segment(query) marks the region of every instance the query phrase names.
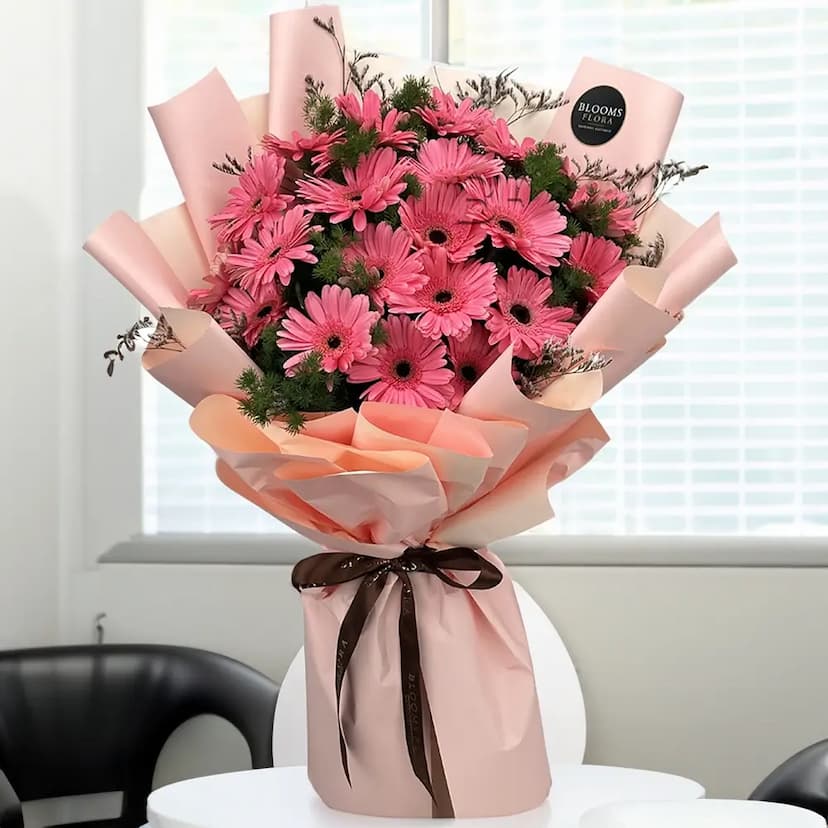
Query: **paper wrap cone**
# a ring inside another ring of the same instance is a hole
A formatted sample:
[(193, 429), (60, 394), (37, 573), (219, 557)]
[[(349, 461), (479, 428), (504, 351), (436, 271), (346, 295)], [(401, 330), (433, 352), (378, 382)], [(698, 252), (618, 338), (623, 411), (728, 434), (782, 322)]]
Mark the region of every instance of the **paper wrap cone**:
[[(190, 426), (217, 452), (216, 474), (228, 487), (326, 549), (388, 561), (415, 547), (468, 547), (502, 572), (503, 564), (485, 548), (491, 543), (535, 526), (553, 516), (546, 491), (587, 463), (609, 438), (590, 409), (605, 393), (660, 349), (690, 303), (736, 262), (715, 216), (698, 229), (661, 203), (649, 210), (640, 231), (644, 241), (663, 235), (666, 253), (659, 268), (628, 267), (574, 331), (573, 345), (613, 357), (604, 369), (558, 378), (535, 400), (526, 399), (511, 380), (511, 350), (504, 353), (468, 392), (457, 413), (366, 402), (359, 410), (311, 417), (300, 435), (289, 434), (278, 422), (260, 428), (239, 412), (235, 379), (253, 363), (210, 316), (186, 309), (187, 292), (199, 284), (216, 246), (207, 218), (221, 207), (228, 183), (209, 165), (227, 153), (241, 157), (266, 130), (284, 136), (304, 130), (301, 113), (305, 74), (311, 74), (336, 92), (343, 68), (333, 41), (312, 20), (317, 15), (341, 28), (336, 7), (313, 7), (272, 16), (270, 94), (237, 102), (217, 72), (151, 111), (187, 202), (137, 224), (121, 213), (112, 217), (87, 241), (87, 249), (155, 315), (163, 313), (176, 339), (144, 356), (146, 369), (194, 407)], [(503, 816), (539, 806), (548, 794), (550, 779), (526, 637), (508, 573), (496, 587), (477, 592), (448, 585), (432, 574), (415, 571), (409, 576), (416, 604), (423, 688), (434, 727), (425, 728), (431, 749), (436, 744), (455, 816)], [(392, 575), (383, 588), (365, 624), (344, 683), (338, 717), (335, 686), (338, 635), (359, 583), (304, 590), (310, 779), (324, 801), (334, 808), (370, 815), (412, 817), (431, 815), (433, 802), (412, 770), (403, 720), (399, 626), (404, 580)], [(586, 59), (568, 89), (571, 101), (600, 82), (626, 89), (626, 121), (603, 157), (619, 168), (661, 160), (678, 114), (682, 95), (655, 81)], [(567, 142), (569, 109), (535, 118), (528, 129), (535, 137)], [(425, 68), (447, 91), (467, 73), (459, 68), (431, 66)], [(350, 785), (344, 774), (338, 733), (342, 721), (350, 764)], [(404, 72), (397, 59), (383, 58), (383, 68)]]

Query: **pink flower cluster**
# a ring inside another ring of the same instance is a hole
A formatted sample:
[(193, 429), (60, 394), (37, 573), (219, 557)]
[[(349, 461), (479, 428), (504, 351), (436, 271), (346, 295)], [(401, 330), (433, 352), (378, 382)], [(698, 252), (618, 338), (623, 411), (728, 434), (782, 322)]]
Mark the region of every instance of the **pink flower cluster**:
[[(541, 147), (531, 139), (515, 140), (507, 123), (488, 110), (435, 89), (428, 105), (400, 113), (373, 91), (337, 96), (338, 121), (334, 129), (283, 139), (267, 135), (229, 192), (225, 208), (210, 219), (220, 250), (202, 287), (191, 292), (191, 305), (213, 315), (255, 357), (264, 330), (274, 328), (288, 378), (314, 353), (324, 373), (340, 373), (362, 399), (436, 408), (457, 407), (467, 390), (507, 347), (512, 347), (517, 369), (539, 357), (548, 341), (565, 341), (585, 311), (606, 291), (625, 265), (619, 240), (635, 233), (635, 216), (626, 194), (601, 182), (572, 180), (571, 197), (560, 203), (522, 171), (527, 157)], [(579, 305), (556, 303), (556, 283), (565, 271), (579, 273), (585, 285)], [(572, 222), (600, 204), (608, 205), (605, 233), (596, 236)], [(370, 148), (352, 164), (343, 163), (341, 152), (356, 131), (370, 137)]]

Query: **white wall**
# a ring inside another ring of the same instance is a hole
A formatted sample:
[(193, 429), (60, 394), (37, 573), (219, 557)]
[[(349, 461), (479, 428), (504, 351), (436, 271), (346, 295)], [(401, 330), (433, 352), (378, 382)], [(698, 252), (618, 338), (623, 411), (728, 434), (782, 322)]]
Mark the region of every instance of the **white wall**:
[[(553, 619), (571, 652), (584, 688), (588, 726), (587, 761), (673, 771), (702, 781), (712, 796), (747, 796), (767, 772), (798, 749), (828, 735), (828, 663), (823, 656), (828, 649), (828, 569), (694, 567), (518, 566), (512, 572)], [(109, 565), (100, 568), (97, 596), (92, 603), (76, 602), (71, 634), (87, 635), (91, 608), (100, 606), (107, 611), (107, 640), (181, 643), (216, 650), (243, 660), (279, 680), (301, 642), (301, 614), (287, 566)], [(238, 768), (243, 751), (222, 732), (193, 731), (176, 747), (174, 760), (165, 762), (159, 782), (215, 767)], [(205, 759), (205, 744), (218, 754)], [(186, 745), (201, 747), (189, 754)]]
[(72, 191), (69, 135), (65, 72), (70, 60), (61, 27), (67, 23), (57, 4), (29, 3), (14, 4), (14, 33), (8, 26), (9, 6), (2, 7), (4, 37), (0, 57), (0, 104), (3, 113), (0, 131), (0, 248), (3, 258), (1, 282), (3, 318), (0, 328), (0, 366), (3, 370), (0, 397), (0, 550), (0, 648), (53, 642), (57, 634), (59, 569), (58, 565), (61, 455), (62, 351), (68, 344), (69, 329), (62, 322), (67, 247), (72, 243), (73, 225), (65, 223)]
[[(117, 204), (129, 209), (136, 203), (140, 179), (139, 42), (140, 2), (114, 3), (109, 0), (0, 0), (0, 18), (5, 36), (0, 58), (0, 244), (3, 255), (2, 281), (3, 321), (0, 330), (0, 469), (0, 646), (22, 646), (53, 642), (62, 636), (61, 618), (72, 593), (86, 589), (90, 563), (129, 528), (137, 529), (140, 447), (135, 443), (101, 442), (97, 436), (139, 416), (138, 364), (127, 365), (107, 388), (101, 353), (136, 316), (137, 306), (81, 252), (82, 240)], [(91, 494), (93, 480), (111, 480), (106, 508)], [(111, 333), (103, 340), (100, 325), (89, 324), (99, 315), (111, 320)], [(100, 70), (100, 66), (118, 66), (112, 74)]]

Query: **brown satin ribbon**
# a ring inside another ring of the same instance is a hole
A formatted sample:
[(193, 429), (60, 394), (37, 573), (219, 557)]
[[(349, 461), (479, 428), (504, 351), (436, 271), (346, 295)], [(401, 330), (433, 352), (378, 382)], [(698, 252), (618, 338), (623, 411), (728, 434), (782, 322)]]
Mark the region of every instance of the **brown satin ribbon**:
[[(366, 622), (390, 575), (396, 575), (402, 587), (399, 621), (402, 708), (408, 754), (413, 771), (432, 799), (434, 818), (452, 818), (454, 813), (422, 676), (414, 594), (409, 574), (418, 572), (435, 576), (451, 587), (476, 590), (491, 589), (502, 581), (502, 572), (471, 548), (460, 547), (438, 550), (423, 546), (407, 548), (401, 556), (387, 559), (346, 553), (328, 552), (310, 556), (295, 565), (292, 576), (293, 586), (298, 590), (339, 585), (356, 580), (361, 581), (341, 624), (337, 642), (335, 684), (341, 758), (344, 772), (350, 784), (347, 746), (342, 726), (340, 707), (342, 685), (353, 654)], [(446, 571), (477, 572), (477, 578), (469, 585), (456, 581)], [(424, 726), (427, 721), (431, 731), (431, 773), (426, 751)]]

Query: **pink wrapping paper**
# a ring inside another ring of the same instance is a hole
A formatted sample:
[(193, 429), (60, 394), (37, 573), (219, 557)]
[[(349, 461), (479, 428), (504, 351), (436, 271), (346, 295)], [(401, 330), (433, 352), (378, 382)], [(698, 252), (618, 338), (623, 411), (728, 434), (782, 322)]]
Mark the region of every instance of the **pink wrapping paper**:
[(324, 83), (326, 89), (337, 90), (342, 86), (345, 68), (333, 39), (313, 23), (313, 18), (317, 16), (324, 21), (332, 19), (340, 38), (343, 30), (338, 7), (323, 5), (273, 14), (270, 20), (270, 79), (269, 130), (275, 134), (288, 138), (293, 130), (306, 134), (303, 116), (304, 78), (308, 75)]
[[(508, 815), (539, 806), (547, 798), (550, 782), (545, 746), (526, 636), (511, 581), (507, 575), (499, 586), (486, 593), (465, 592), (448, 587), (436, 578), (413, 578), (419, 623), (419, 639), (424, 682), (457, 817)], [(398, 640), (399, 588), (389, 582), (373, 611), (372, 621), (361, 638), (348, 674), (343, 702), (346, 711), (353, 704), (353, 727), (345, 731), (352, 757), (350, 765), (352, 788), (343, 777), (338, 748), (330, 739), (337, 734), (337, 711), (331, 691), (334, 675), (330, 650), (357, 586), (349, 583), (328, 594), (320, 590), (304, 591), (307, 698), (309, 707), (308, 732), (309, 778), (322, 799), (346, 810), (378, 816), (430, 817), (431, 801), (422, 786), (408, 784), (411, 770), (402, 735), (403, 725), (399, 696), (400, 652)], [(503, 565), (490, 551), (481, 553), (503, 570)]]
[[(205, 274), (215, 241), (206, 219), (223, 206), (228, 178), (209, 167), (226, 152), (242, 157), (266, 129), (285, 137), (302, 127), (301, 107), (306, 73), (338, 90), (343, 66), (332, 40), (313, 23), (313, 16), (332, 17), (342, 32), (336, 7), (313, 7), (272, 16), (270, 94), (237, 102), (217, 72), (151, 111), (187, 202), (139, 224), (118, 213), (91, 236), (86, 248), (155, 314), (163, 311), (181, 345), (146, 353), (145, 368), (194, 407), (190, 427), (217, 452), (216, 474), (228, 487), (324, 548), (391, 559), (411, 545), (468, 546), (504, 570), (486, 547), (493, 541), (533, 527), (552, 516), (547, 490), (586, 464), (609, 439), (591, 409), (602, 395), (661, 348), (686, 306), (736, 262), (715, 216), (698, 230), (661, 203), (648, 212), (640, 233), (646, 241), (663, 234), (666, 254), (660, 268), (629, 267), (574, 332), (573, 345), (610, 354), (614, 360), (602, 370), (560, 378), (533, 401), (523, 396), (511, 380), (511, 352), (504, 353), (466, 396), (456, 414), (368, 403), (359, 410), (312, 417), (298, 436), (275, 424), (259, 428), (238, 411), (234, 380), (253, 363), (210, 317), (185, 309), (187, 293)], [(423, 679), (456, 816), (502, 816), (536, 807), (547, 797), (550, 777), (526, 637), (508, 573), (497, 587), (477, 593), (447, 586), (429, 573), (411, 575), (416, 600)], [(412, 771), (406, 748), (400, 701), (399, 580), (391, 576), (367, 622), (344, 685), (343, 707), (352, 783), (349, 787), (340, 762), (334, 681), (337, 634), (358, 583), (303, 591), (309, 722), (309, 778), (324, 801), (332, 807), (361, 814), (414, 817), (432, 814), (430, 798)], [(681, 95), (658, 81), (584, 59), (568, 91), (570, 101), (599, 83), (623, 88), (627, 109), (624, 124), (614, 139), (598, 149), (607, 162), (622, 168), (661, 159), (681, 106)], [(535, 136), (566, 143), (577, 157), (567, 110), (537, 120)], [(447, 89), (462, 71), (432, 70)]]
[(222, 161), (227, 153), (243, 162), (257, 139), (243, 111), (221, 75), (214, 70), (198, 83), (166, 102), (150, 108), (150, 112), (176, 175), (198, 236), (208, 256), (215, 252), (215, 235), (208, 223), (208, 218), (218, 212), (225, 203), (228, 189), (228, 176), (212, 168), (213, 162)]
[(84, 249), (100, 262), (143, 305), (155, 316), (159, 317), (161, 306), (185, 307), (187, 300), (187, 291), (178, 278), (174, 270), (141, 227), (123, 212), (117, 212), (94, 231), (84, 244)]
[(143, 367), (155, 378), (191, 405), (196, 405), (207, 396), (218, 393), (236, 394), (236, 381), (242, 372), (250, 368), (257, 370), (256, 366), (234, 341), (229, 338), (212, 317), (200, 311), (177, 308), (161, 308), (162, 313), (179, 340), (158, 348), (149, 347), (143, 356)]
[[(566, 148), (567, 154), (581, 162), (584, 156), (602, 159), (606, 165), (622, 170), (640, 165), (646, 167), (656, 161), (663, 160), (683, 103), (683, 95), (666, 84), (644, 75), (608, 65), (590, 58), (583, 58), (566, 92), (567, 103), (555, 112), (555, 116), (545, 138)], [(589, 90), (608, 85), (623, 95), (624, 118), (615, 136), (600, 145), (585, 144), (576, 136), (571, 123), (573, 109), (577, 109), (581, 96)], [(648, 185), (644, 180), (642, 189)]]

